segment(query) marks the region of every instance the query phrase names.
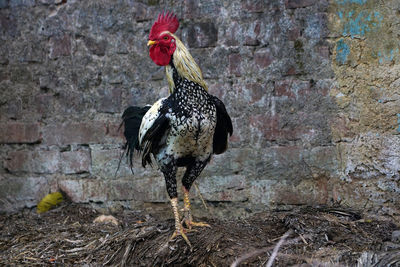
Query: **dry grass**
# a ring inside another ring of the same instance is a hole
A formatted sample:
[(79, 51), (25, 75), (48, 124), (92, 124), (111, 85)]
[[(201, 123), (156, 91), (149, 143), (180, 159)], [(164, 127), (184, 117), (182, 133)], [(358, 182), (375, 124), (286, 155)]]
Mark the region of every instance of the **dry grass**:
[(121, 223), (117, 227), (113, 224), (96, 224), (92, 221), (100, 214), (90, 208), (73, 204), (69, 204), (39, 216), (30, 210), (11, 215), (0, 215), (0, 265), (21, 265), (38, 266), (58, 264), (65, 265), (80, 265), (97, 266), (101, 265), (122, 266), (164, 266), (172, 264), (176, 266), (265, 266), (289, 266), (293, 265), (310, 266), (383, 266), (400, 266), (400, 244), (391, 242), (391, 233), (399, 228), (390, 219), (380, 220), (370, 220), (353, 211), (341, 209), (317, 208), (303, 208), (287, 212), (272, 212), (257, 214), (245, 220), (208, 220), (212, 228), (202, 228), (187, 234), (193, 246), (193, 252), (181, 238), (167, 242), (173, 231), (174, 224), (173, 220), (157, 220), (157, 214), (153, 218), (147, 214), (124, 211), (114, 215)]

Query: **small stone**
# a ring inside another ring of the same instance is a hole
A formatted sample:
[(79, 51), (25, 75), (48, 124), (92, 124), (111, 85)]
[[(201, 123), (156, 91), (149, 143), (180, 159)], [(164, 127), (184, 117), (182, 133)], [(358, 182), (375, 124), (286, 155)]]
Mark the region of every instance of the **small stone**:
[(395, 230), (397, 231), (393, 231), (392, 234), (391, 241), (394, 242), (400, 243), (400, 230)]
[(114, 216), (110, 215), (100, 215), (94, 219), (93, 223), (103, 223), (108, 224), (110, 223), (116, 226), (120, 225), (119, 224), (119, 222)]

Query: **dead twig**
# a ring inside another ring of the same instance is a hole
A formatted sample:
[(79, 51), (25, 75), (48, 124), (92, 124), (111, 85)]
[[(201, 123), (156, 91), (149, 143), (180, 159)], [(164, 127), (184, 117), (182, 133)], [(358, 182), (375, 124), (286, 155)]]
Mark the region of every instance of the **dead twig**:
[(201, 200), (203, 205), (208, 212), (208, 206), (207, 206), (205, 201), (196, 182), (194, 182), (194, 185), (199, 196)]
[[(242, 262), (248, 259), (261, 254), (265, 253), (274, 248), (276, 247), (274, 246), (270, 246), (268, 247), (267, 247), (253, 251), (243, 255), (235, 260), (231, 265), (230, 267), (236, 267)], [(282, 245), (287, 245), (296, 243), (301, 240), (303, 240), (299, 237), (298, 237), (286, 241), (284, 244), (280, 244)], [(306, 235), (302, 237), (305, 238), (309, 238), (312, 236), (310, 235)]]
[[(121, 267), (126, 266), (126, 264), (131, 252), (135, 249), (136, 245), (136, 242), (132, 241), (133, 242), (130, 242), (126, 248), (126, 249), (121, 262)], [(133, 247), (132, 249), (132, 245), (133, 243)]]
[(279, 249), (285, 241), (288, 236), (293, 232), (292, 230), (288, 230), (280, 239), (278, 243), (276, 245), (273, 251), (271, 256), (268, 261), (266, 265), (266, 267), (271, 267), (273, 262), (275, 259), (278, 253)]

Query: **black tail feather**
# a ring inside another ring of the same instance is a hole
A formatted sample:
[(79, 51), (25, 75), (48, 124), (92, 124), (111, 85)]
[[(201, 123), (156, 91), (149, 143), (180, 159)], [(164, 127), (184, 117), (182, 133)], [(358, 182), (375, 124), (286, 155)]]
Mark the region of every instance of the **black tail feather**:
[(126, 141), (124, 148), (126, 151), (126, 155), (128, 158), (131, 169), (132, 167), (133, 154), (135, 150), (140, 151), (138, 136), (141, 123), (142, 119), (145, 114), (150, 108), (150, 106), (141, 107), (133, 106), (129, 106), (123, 113), (121, 126), (124, 125), (124, 134)]
[(233, 132), (233, 128), (231, 119), (229, 115), (226, 110), (225, 106), (221, 100), (214, 96), (212, 96), (211, 99), (214, 103), (216, 107), (217, 113), (217, 120), (216, 127), (213, 138), (213, 154), (220, 154), (226, 151), (228, 147), (228, 133), (230, 137)]

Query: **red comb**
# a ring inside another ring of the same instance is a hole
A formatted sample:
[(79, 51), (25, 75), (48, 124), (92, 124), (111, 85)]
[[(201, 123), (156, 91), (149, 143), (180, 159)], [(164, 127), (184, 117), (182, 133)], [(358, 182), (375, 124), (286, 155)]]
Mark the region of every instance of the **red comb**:
[(149, 37), (150, 40), (153, 40), (157, 38), (158, 34), (159, 34), (164, 31), (168, 31), (172, 33), (175, 33), (179, 26), (179, 22), (176, 16), (171, 12), (172, 13), (168, 12), (165, 13), (163, 12), (158, 15), (158, 19), (157, 20), (153, 25), (150, 32)]

